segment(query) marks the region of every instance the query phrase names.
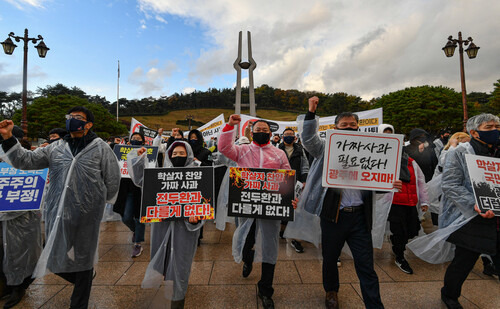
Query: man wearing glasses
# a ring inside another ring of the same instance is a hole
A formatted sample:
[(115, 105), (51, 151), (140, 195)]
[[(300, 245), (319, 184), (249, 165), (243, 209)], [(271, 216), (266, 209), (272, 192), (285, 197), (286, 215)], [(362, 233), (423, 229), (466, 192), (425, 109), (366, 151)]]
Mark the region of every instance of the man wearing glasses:
[(49, 168), (50, 182), (45, 198), (45, 226), (46, 244), (34, 273), (34, 277), (40, 277), (49, 272), (55, 273), (75, 285), (71, 299), (70, 308), (87, 308), (94, 274), (93, 268), (97, 260), (97, 249), (100, 223), (106, 203), (114, 203), (119, 188), (120, 172), (116, 158), (109, 146), (92, 131), (94, 116), (90, 110), (81, 106), (70, 109), (66, 118), (66, 129), (70, 134), (58, 141), (32, 151), (23, 149), (12, 135), (13, 123), (10, 119), (0, 122), (0, 133), (4, 139), (0, 146), (5, 153), (5, 161), (14, 167), (23, 170), (33, 170)]

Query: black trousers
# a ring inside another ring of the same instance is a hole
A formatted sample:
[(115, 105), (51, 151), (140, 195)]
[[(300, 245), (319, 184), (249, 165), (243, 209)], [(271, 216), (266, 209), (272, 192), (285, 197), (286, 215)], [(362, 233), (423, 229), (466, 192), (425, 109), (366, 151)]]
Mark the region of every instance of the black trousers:
[(390, 230), (392, 234), (390, 237), (392, 245), (392, 250), (398, 259), (404, 258), (404, 253), (408, 240), (418, 235), (418, 231), (420, 230), (420, 223), (416, 206), (412, 207), (402, 205), (392, 204), (388, 219), (390, 223)]
[(93, 277), (93, 268), (85, 271), (66, 273), (58, 273), (56, 274), (74, 285), (74, 289), (71, 297), (70, 308), (73, 309), (84, 309), (88, 308), (89, 299), (92, 285)]
[[(266, 263), (262, 263), (262, 267), (261, 278), (258, 284), (259, 293), (263, 295), (268, 297), (272, 297), (274, 290), (272, 286), (273, 282), (275, 268), (275, 264)], [(245, 243), (243, 249), (243, 255), (242, 259), (244, 263), (250, 264), (253, 263), (254, 257), (254, 252), (253, 248), (255, 244), (256, 228), (256, 219), (255, 219), (246, 238)]]
[[(460, 246), (456, 246), (454, 258), (448, 267), (445, 274), (444, 281), (444, 286), (442, 289), (442, 293), (446, 296), (453, 299), (458, 299), (461, 294), (461, 288), (467, 277), (474, 267), (476, 262), (480, 255), (479, 253)], [(497, 232), (497, 254), (491, 257), (496, 268), (496, 269), (500, 269), (500, 232)]]
[(339, 275), (337, 265), (337, 260), (346, 241), (353, 255), (356, 272), (359, 279), (363, 298), (366, 308), (384, 308), (381, 300), (379, 286), (378, 277), (374, 269), (373, 250), (371, 235), (366, 226), (365, 217), (363, 211), (351, 213), (340, 211), (337, 223), (321, 218), (322, 242), (323, 268), (323, 285), (326, 292), (339, 291)]

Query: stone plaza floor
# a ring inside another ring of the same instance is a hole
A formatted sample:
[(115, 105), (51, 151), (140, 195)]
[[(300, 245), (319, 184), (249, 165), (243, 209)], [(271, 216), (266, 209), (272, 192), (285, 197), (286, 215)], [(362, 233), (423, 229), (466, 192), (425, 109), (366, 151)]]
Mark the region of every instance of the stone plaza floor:
[[(214, 223), (206, 222), (202, 244), (198, 249), (193, 263), (186, 300), (185, 308), (262, 308), (260, 300), (257, 295), (257, 283), (260, 277), (260, 264), (255, 264), (252, 274), (246, 279), (241, 276), (242, 264), (237, 264), (232, 260), (231, 243), (234, 226), (228, 224), (225, 232), (216, 230)], [(89, 308), (167, 308), (164, 303), (154, 298), (161, 293), (158, 289), (141, 289), (140, 285), (150, 258), (149, 249), (149, 227), (147, 227), (143, 254), (135, 259), (130, 257), (132, 249), (131, 239), (132, 233), (120, 222), (102, 222), (99, 246), (99, 262), (96, 268), (97, 275), (94, 279)], [(389, 243), (385, 243), (382, 250), (374, 249), (375, 269), (379, 277), (382, 299), (386, 308), (445, 308), (440, 299), (440, 290), (447, 264), (434, 265), (424, 262), (407, 252), (407, 258), (414, 271), (413, 275), (404, 274), (395, 266)], [(324, 293), (322, 285), (320, 251), (310, 244), (304, 243), (305, 252), (301, 254), (296, 253), (285, 240), (280, 239), (279, 255), (274, 278), (274, 299), (276, 308), (324, 308)], [(36, 280), (27, 291), (25, 298), (16, 308), (68, 308), (73, 286), (55, 275), (49, 275)], [(500, 284), (498, 277), (492, 278), (482, 274), (482, 264), (479, 260), (463, 287), (460, 301), (465, 308), (500, 308)], [(352, 258), (343, 253), (340, 271), (340, 286), (339, 296), (341, 308), (364, 308), (358, 279), (354, 269)], [(0, 306), (6, 301), (2, 299)]]

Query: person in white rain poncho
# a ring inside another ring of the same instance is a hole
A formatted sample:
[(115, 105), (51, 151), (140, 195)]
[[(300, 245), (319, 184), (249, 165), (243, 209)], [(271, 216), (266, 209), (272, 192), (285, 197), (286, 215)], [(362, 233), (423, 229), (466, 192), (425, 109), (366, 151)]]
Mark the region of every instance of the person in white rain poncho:
[(44, 203), (46, 244), (34, 273), (34, 277), (41, 277), (49, 271), (57, 274), (75, 285), (71, 299), (71, 308), (87, 308), (93, 279), (93, 268), (97, 260), (97, 249), (100, 223), (106, 202), (113, 203), (119, 189), (120, 171), (116, 157), (110, 147), (91, 130), (94, 120), (93, 113), (84, 107), (74, 107), (68, 111), (66, 126), (70, 134), (63, 139), (53, 143), (46, 147), (30, 151), (23, 149), (11, 135), (13, 124), (11, 120), (0, 121), (0, 133), (5, 140), (2, 144), (5, 155), (5, 161), (17, 169), (28, 170), (50, 168), (50, 184)]
[[(165, 298), (171, 301), (171, 308), (183, 308), (185, 295), (187, 290), (192, 261), (196, 252), (199, 234), (204, 222), (197, 217), (193, 216), (189, 220), (173, 221), (164, 221), (151, 224), (151, 260), (146, 271), (142, 285), (143, 288), (152, 288), (159, 287), (163, 280), (167, 281)], [(176, 167), (191, 167), (195, 166), (193, 152), (189, 144), (183, 141), (174, 141), (171, 146), (167, 149), (163, 167), (167, 168)], [(142, 187), (143, 183), (144, 168), (146, 165), (147, 159), (144, 147), (135, 152), (130, 152), (127, 157), (129, 169), (129, 174), (136, 185)]]
[[(0, 241), (2, 245), (0, 247), (0, 298), (9, 295), (4, 305), (4, 308), (11, 308), (21, 301), (24, 295), (26, 290), (33, 281), (32, 274), (42, 250), (42, 237), (40, 220), (41, 216), (39, 211), (15, 211), (11, 212), (0, 212)], [(24, 135), (22, 129), (16, 126), (17, 133), (13, 133), (20, 141)], [(2, 147), (0, 147), (0, 163), (4, 154)], [(29, 143), (23, 147), (30, 150)], [(0, 144), (4, 141), (0, 134)]]

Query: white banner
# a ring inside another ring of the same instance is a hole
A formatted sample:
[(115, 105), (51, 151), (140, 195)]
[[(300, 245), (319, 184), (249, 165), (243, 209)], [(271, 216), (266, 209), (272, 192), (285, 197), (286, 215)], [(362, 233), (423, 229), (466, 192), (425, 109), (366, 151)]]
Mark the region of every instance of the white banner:
[(222, 129), (225, 125), (225, 123), (224, 114), (220, 114), (220, 115), (204, 125), (198, 128), (198, 129), (202, 134), (205, 141), (209, 141), (212, 137), (217, 137)]
[(133, 133), (138, 132), (140, 131), (140, 127), (147, 127), (140, 122), (134, 118), (132, 117), (130, 129), (129, 138)]
[[(382, 107), (377, 109), (355, 112), (359, 118), (359, 124), (361, 132), (372, 132), (377, 133), (378, 125), (383, 123), (383, 111)], [(250, 121), (253, 122), (260, 119), (266, 120), (270, 123), (272, 132), (277, 133), (281, 135), (286, 128), (292, 128), (297, 134), (298, 130), (296, 121), (277, 121), (254, 117), (241, 114), (241, 122), (239, 136), (244, 136), (244, 131)], [(327, 117), (321, 117), (319, 121), (320, 125), (319, 129), (320, 137), (325, 138), (327, 129), (334, 129), (335, 117), (337, 116), (329, 116)]]
[(322, 187), (345, 188), (365, 190), (392, 191), (394, 181), (399, 180), (400, 166), (404, 136), (399, 134), (364, 133), (357, 131), (335, 130), (328, 130), (326, 134), (326, 140), (322, 180)]

